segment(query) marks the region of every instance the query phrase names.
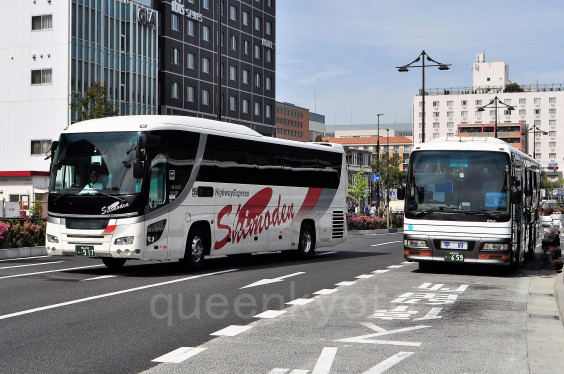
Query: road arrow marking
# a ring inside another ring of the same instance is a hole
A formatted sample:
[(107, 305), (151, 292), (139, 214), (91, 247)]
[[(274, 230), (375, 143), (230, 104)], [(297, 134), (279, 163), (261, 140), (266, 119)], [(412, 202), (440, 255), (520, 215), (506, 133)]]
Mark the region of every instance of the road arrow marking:
[(386, 330), (378, 326), (371, 323), (361, 323), (362, 325), (371, 329), (372, 330), (377, 331), (377, 333), (369, 334), (336, 340), (336, 341), (341, 342), (359, 343), (370, 344), (392, 345), (411, 346), (419, 346), (422, 344), (419, 342), (395, 341), (372, 339), (371, 338), (394, 334), (409, 331), (432, 327), (425, 325), (419, 325), (411, 327), (404, 328), (392, 330)]
[(292, 277), (298, 275), (306, 273), (304, 272), (298, 272), (296, 273), (295, 273), (279, 277), (270, 279), (263, 279), (248, 285), (240, 288), (241, 289), (259, 286), (283, 281), (286, 278)]
[(378, 374), (382, 373), (404, 359), (412, 355), (415, 352), (400, 352), (386, 359), (377, 365), (366, 371), (361, 374)]

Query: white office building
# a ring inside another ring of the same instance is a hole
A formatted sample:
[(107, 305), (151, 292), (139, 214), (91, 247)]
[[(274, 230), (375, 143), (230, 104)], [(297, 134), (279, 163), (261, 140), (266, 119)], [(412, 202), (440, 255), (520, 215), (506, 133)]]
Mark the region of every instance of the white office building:
[(0, 12), (5, 15), (0, 27), (1, 40), (0, 77), (0, 199), (10, 202), (23, 201), (26, 205), (35, 200), (47, 200), (49, 161), (45, 158), (52, 141), (58, 139), (59, 133), (73, 122), (76, 115), (69, 107), (76, 93), (83, 94), (95, 81), (108, 82), (108, 98), (121, 114), (155, 114), (157, 110), (158, 88), (158, 12), (150, 7), (150, 1), (144, 0), (135, 1), (117, 0), (92, 1), (72, 0), (41, 0), (9, 1), (0, 1)]
[[(520, 85), (510, 82), (508, 65), (504, 62), (487, 62), (484, 54), (478, 54), (476, 60), (472, 65), (473, 87), (453, 88), (427, 89), (425, 97), (425, 141), (447, 136), (457, 136), (459, 124), (489, 124), (502, 123), (525, 124), (527, 143), (526, 153), (535, 156), (545, 170), (552, 170), (554, 165), (564, 168), (564, 84), (548, 84)], [(416, 95), (413, 100), (414, 132), (414, 143), (421, 142), (422, 132), (422, 95)], [(515, 110), (507, 110), (509, 105)], [(481, 106), (484, 111), (478, 111)]]

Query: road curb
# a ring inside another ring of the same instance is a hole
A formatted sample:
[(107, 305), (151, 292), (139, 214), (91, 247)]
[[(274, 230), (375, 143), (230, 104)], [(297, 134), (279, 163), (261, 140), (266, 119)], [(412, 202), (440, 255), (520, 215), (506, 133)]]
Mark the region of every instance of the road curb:
[(555, 295), (560, 315), (560, 319), (564, 325), (564, 272), (560, 271), (557, 275), (555, 281)]
[(0, 249), (0, 260), (16, 258), (38, 256), (47, 255), (46, 249), (43, 245), (42, 247), (26, 247), (16, 248), (4, 249)]

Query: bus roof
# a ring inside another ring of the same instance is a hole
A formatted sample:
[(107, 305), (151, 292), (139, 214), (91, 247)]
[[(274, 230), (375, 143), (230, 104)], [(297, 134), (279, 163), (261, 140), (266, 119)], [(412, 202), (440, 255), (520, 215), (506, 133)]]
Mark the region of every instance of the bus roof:
[(72, 124), (63, 130), (63, 133), (109, 132), (128, 131), (185, 130), (190, 131), (241, 138), (254, 139), (259, 141), (296, 146), (306, 148), (319, 149), (330, 151), (343, 152), (343, 148), (341, 144), (327, 143), (309, 143), (275, 138), (264, 136), (257, 132), (246, 126), (227, 122), (221, 122), (214, 120), (202, 118), (185, 116), (149, 115), (135, 115), (133, 116), (122, 116), (108, 117), (83, 121)]

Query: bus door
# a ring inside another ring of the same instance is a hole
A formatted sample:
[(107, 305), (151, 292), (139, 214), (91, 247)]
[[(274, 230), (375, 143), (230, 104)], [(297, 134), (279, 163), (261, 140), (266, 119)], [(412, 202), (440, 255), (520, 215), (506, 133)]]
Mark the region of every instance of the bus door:
[(147, 213), (145, 222), (146, 244), (146, 250), (150, 252), (149, 258), (154, 259), (165, 259), (169, 258), (169, 229), (170, 225), (169, 218), (169, 214), (164, 206), (168, 203), (167, 168), (166, 156), (158, 155), (151, 162), (149, 173), (149, 185)]

